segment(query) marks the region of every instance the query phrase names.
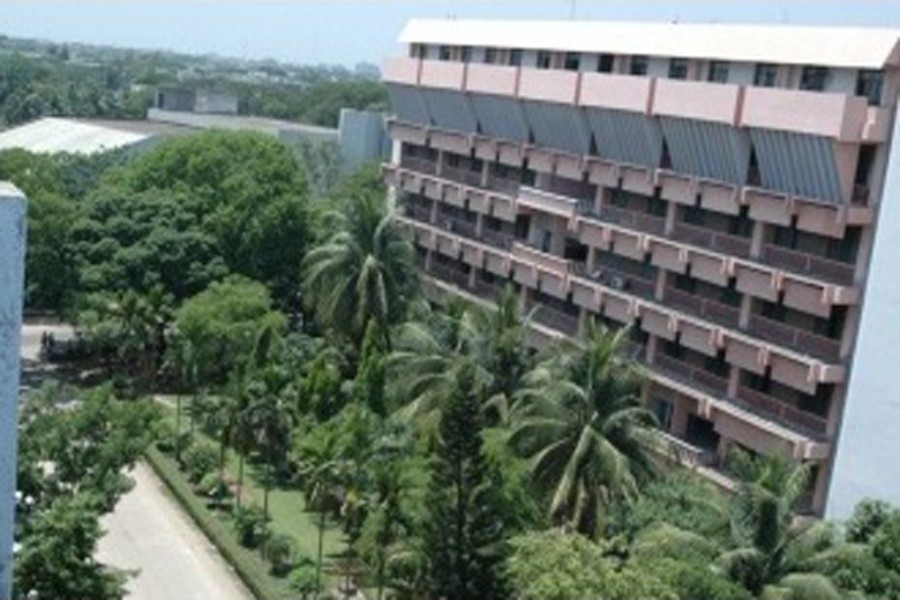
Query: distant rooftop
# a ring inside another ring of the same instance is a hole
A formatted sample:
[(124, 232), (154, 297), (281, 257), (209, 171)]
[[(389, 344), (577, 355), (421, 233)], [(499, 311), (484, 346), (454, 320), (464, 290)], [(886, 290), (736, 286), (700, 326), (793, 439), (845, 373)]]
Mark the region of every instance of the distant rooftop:
[(450, 45), (553, 50), (725, 60), (739, 62), (754, 62), (879, 69), (900, 64), (900, 29), (765, 25), (706, 24), (596, 21), (553, 21), (438, 19), (413, 19), (408, 22), (400, 37), (399, 42)]
[(299, 123), (295, 122), (254, 116), (238, 115), (210, 114), (176, 111), (170, 111), (153, 108), (148, 111), (148, 120), (152, 123), (180, 125), (186, 127), (207, 129), (250, 130), (269, 134), (278, 137), (288, 133), (294, 133), (324, 140), (337, 141), (338, 133), (337, 129)]
[(66, 153), (88, 155), (124, 148), (144, 143), (158, 136), (186, 132), (186, 129), (166, 124), (143, 121), (96, 120), (47, 117), (4, 131), (0, 132), (0, 150), (13, 149), (22, 149), (36, 154), (47, 153)]

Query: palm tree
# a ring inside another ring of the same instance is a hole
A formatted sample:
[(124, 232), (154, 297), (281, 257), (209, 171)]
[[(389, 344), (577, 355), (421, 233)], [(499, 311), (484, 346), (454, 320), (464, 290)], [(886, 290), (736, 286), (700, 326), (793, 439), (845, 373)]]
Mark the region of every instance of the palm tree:
[(558, 523), (571, 526), (590, 536), (597, 535), (604, 511), (615, 496), (629, 501), (638, 494), (639, 482), (653, 474), (653, 464), (646, 444), (656, 420), (638, 401), (640, 378), (635, 365), (625, 358), (621, 348), (624, 330), (612, 335), (605, 329), (591, 325), (580, 343), (560, 346), (555, 354), (538, 365), (526, 376), (526, 387), (519, 395), (511, 413), (512, 429), (510, 441), (514, 449), (531, 458), (534, 477), (550, 494), (550, 517)]
[(303, 288), (309, 304), (315, 311), (319, 322), (345, 335), (359, 346), (369, 321), (374, 319), (386, 336), (386, 345), (390, 347), (388, 325), (395, 323), (403, 316), (408, 302), (414, 293), (417, 277), (412, 258), (412, 246), (403, 234), (387, 208), (385, 199), (371, 194), (364, 194), (345, 203), (342, 211), (332, 211), (325, 216), (326, 222), (333, 222), (336, 232), (324, 243), (307, 254), (303, 264), (304, 277)]
[(769, 594), (780, 597), (777, 592), (786, 590), (798, 599), (809, 597), (828, 599), (841, 597), (835, 586), (825, 575), (816, 572), (817, 566), (824, 563), (827, 556), (834, 551), (839, 542), (834, 529), (825, 524), (802, 523), (796, 518), (795, 507), (806, 491), (810, 473), (809, 465), (794, 463), (780, 456), (753, 457), (744, 451), (736, 450), (731, 455), (731, 468), (740, 482), (738, 492), (734, 500), (731, 532), (735, 548), (724, 552), (720, 558), (720, 565), (736, 580), (754, 594)]
[(473, 357), (476, 384), (484, 388), (487, 412), (493, 423), (507, 421), (509, 403), (521, 386), (531, 360), (525, 336), (530, 315), (523, 315), (517, 293), (510, 286), (498, 298), (496, 305), (467, 304), (463, 302), (451, 303), (446, 311), (427, 315), (425, 320), (407, 322), (398, 327), (396, 349), (388, 360), (391, 382), (390, 395), (406, 403), (400, 414), (404, 418), (417, 417), (433, 413), (452, 390), (460, 367)]

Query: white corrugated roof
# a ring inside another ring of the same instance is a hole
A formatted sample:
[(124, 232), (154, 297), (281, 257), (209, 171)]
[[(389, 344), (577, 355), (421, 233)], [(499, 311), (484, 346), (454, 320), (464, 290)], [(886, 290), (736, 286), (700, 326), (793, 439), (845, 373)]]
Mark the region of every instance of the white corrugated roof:
[(19, 198), (23, 196), (22, 192), (14, 185), (10, 182), (4, 181), (0, 181), (0, 199), (15, 199)]
[(881, 68), (887, 64), (900, 64), (898, 48), (900, 29), (763, 25), (705, 24), (593, 21), (532, 21), (445, 19), (411, 19), (400, 36), (400, 42), (552, 50), (726, 60), (730, 61), (820, 65), (853, 68)]
[(70, 119), (48, 117), (0, 133), (0, 150), (11, 149), (22, 149), (35, 153), (56, 153), (63, 152), (75, 154), (93, 154), (129, 146), (143, 141), (153, 136), (152, 134), (127, 131), (103, 125), (83, 122)]

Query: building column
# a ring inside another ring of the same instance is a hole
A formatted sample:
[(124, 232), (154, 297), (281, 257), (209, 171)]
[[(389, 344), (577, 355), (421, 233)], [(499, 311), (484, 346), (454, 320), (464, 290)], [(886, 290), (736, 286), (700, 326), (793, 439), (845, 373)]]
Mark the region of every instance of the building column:
[(763, 241), (764, 242), (766, 223), (760, 221), (753, 221), (753, 230), (751, 236), (750, 254), (751, 258), (759, 258), (761, 254)]
[(437, 155), (435, 171), (436, 176), (440, 177), (443, 173), (444, 160), (444, 156), (445, 152), (442, 150), (438, 150)]
[(736, 398), (740, 381), (740, 368), (731, 364), (729, 369), (729, 373), (727, 391), (727, 397), (732, 398)]
[(670, 201), (666, 201), (667, 207), (664, 230), (666, 236), (671, 236), (672, 232), (673, 232), (677, 214), (677, 203)]
[(7, 183), (0, 183), (0, 599), (6, 600), (12, 597), (13, 531), (15, 508), (18, 404), (19, 386), (21, 334), (23, 299), (25, 243), (25, 198), (19, 190)]

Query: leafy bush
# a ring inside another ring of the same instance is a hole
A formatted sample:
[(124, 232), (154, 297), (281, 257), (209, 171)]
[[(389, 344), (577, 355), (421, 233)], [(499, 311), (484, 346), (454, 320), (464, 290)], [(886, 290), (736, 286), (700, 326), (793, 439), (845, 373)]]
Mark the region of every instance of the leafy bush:
[(855, 507), (852, 518), (847, 522), (846, 531), (847, 542), (869, 543), (872, 538), (890, 518), (893, 511), (887, 502), (876, 500), (864, 500)]
[(265, 555), (271, 566), (271, 571), (274, 575), (283, 576), (287, 574), (293, 564), (294, 557), (296, 546), (295, 540), (290, 536), (285, 534), (274, 535), (266, 544), (265, 549)]
[(197, 493), (202, 496), (212, 499), (217, 504), (221, 503), (229, 494), (229, 488), (218, 472), (214, 471), (206, 474), (197, 486)]
[(218, 466), (219, 455), (217, 449), (210, 444), (203, 443), (191, 446), (184, 454), (183, 460), (184, 464), (184, 468), (188, 476), (189, 481), (194, 484), (199, 484), (208, 474), (213, 473)]
[(316, 592), (316, 570), (315, 565), (311, 562), (305, 562), (292, 570), (288, 578), (289, 584), (292, 589), (298, 592), (303, 600), (313, 597)]
[(249, 507), (237, 507), (234, 512), (234, 522), (240, 544), (249, 548), (256, 548), (267, 537), (267, 523), (264, 515), (261, 509), (255, 505)]

